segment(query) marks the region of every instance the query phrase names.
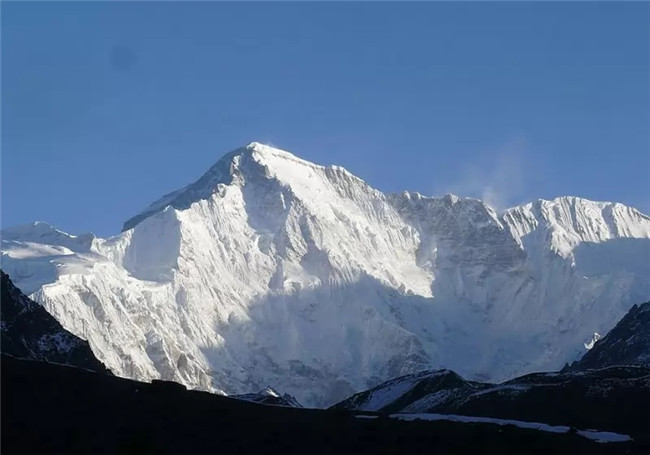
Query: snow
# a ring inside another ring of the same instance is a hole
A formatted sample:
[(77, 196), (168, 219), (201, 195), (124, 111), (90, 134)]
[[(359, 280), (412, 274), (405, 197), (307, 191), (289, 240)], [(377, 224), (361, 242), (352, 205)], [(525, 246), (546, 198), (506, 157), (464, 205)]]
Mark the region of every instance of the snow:
[(419, 399), (414, 401), (402, 409), (403, 412), (408, 413), (419, 413), (430, 409), (442, 403), (451, 398), (455, 395), (453, 390), (440, 390), (440, 391), (426, 395)]
[[(449, 421), (471, 423), (485, 423), (499, 425), (513, 425), (520, 428), (537, 430), (554, 433), (568, 433), (571, 427), (565, 426), (555, 426), (543, 423), (532, 422), (504, 419), (446, 414), (425, 413), (427, 414), (393, 414), (388, 417), (408, 421), (419, 420), (438, 421), (442, 420)], [(605, 432), (594, 430), (578, 430), (577, 434), (586, 438), (591, 439), (597, 442), (624, 442), (632, 440), (630, 436), (611, 432)]]
[(577, 433), (582, 436), (595, 441), (604, 443), (611, 442), (624, 442), (632, 440), (628, 435), (625, 435), (611, 432), (607, 432), (592, 430), (578, 430)]
[(413, 388), (416, 382), (418, 381), (410, 377), (409, 380), (403, 380), (389, 384), (382, 388), (381, 393), (372, 393), (364, 405), (358, 409), (369, 411), (377, 411), (395, 401)]
[(279, 398), (280, 396), (275, 390), (269, 387), (267, 387), (267, 388), (259, 392), (260, 395), (266, 395), (274, 397)]
[(292, 396), (286, 394), (282, 396), (272, 388), (268, 387), (256, 393), (250, 393), (239, 395), (231, 395), (232, 398), (261, 403), (268, 403), (267, 399), (271, 397), (279, 399), (272, 403), (279, 406), (302, 407)]
[(431, 369), (450, 368), (469, 379), (500, 381), (532, 371), (557, 369), (576, 358), (595, 331), (605, 333), (636, 303), (649, 299), (650, 273), (642, 257), (650, 248), (650, 218), (627, 206), (569, 197), (535, 202), (507, 210), (502, 216), (479, 200), (448, 195), (436, 199), (413, 193), (385, 195), (338, 166), (315, 165), (276, 148), (254, 143), (225, 155), (197, 181), (158, 200), (130, 220), (121, 234), (105, 239), (88, 234), (74, 237), (42, 222), (2, 231), (2, 266), (18, 286), (46, 308), (69, 331), (88, 340), (96, 356), (117, 375), (140, 380), (162, 379), (178, 381), (188, 388), (239, 394), (262, 389), (269, 383), (309, 406), (327, 405), (393, 377)]
[(591, 350), (595, 344), (601, 337), (601, 336), (599, 333), (595, 332), (592, 339), (588, 343), (584, 343), (584, 345), (587, 350)]
[[(398, 400), (408, 392), (412, 391), (420, 382), (436, 379), (442, 380), (445, 376), (461, 381), (461, 384), (467, 384), (466, 382), (449, 370), (440, 370), (436, 371), (426, 371), (393, 379), (365, 392), (354, 398), (354, 409), (364, 411), (380, 411)], [(451, 394), (453, 394), (453, 390), (444, 390), (439, 392), (430, 394), (415, 402), (408, 406), (408, 410), (412, 412), (420, 412), (420, 409), (425, 409), (428, 404), (432, 405), (436, 402), (444, 399)]]

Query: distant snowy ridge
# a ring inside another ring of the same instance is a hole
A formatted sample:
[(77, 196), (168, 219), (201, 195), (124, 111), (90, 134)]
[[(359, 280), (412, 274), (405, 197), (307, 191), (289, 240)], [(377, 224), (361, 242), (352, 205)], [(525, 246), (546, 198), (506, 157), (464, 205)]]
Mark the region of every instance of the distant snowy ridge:
[(595, 332), (606, 333), (633, 304), (650, 299), (650, 217), (626, 206), (571, 197), (541, 200), (499, 214), (479, 200), (452, 196), (431, 198), (412, 193), (385, 195), (342, 168), (315, 165), (276, 148), (254, 143), (226, 155), (196, 182), (166, 196), (126, 223), (124, 232), (112, 238), (68, 235), (42, 222), (2, 231), (2, 265), (19, 287), (39, 302), (68, 330), (88, 340), (97, 357), (119, 375), (141, 380), (159, 378), (181, 382), (189, 387), (240, 395), (270, 385), (290, 393), (305, 405), (327, 405), (393, 377), (433, 368), (450, 368), (471, 379), (502, 380), (535, 370), (551, 370), (577, 358)]
[(268, 387), (256, 393), (251, 393), (239, 395), (233, 395), (230, 397), (249, 401), (270, 405), (294, 407), (302, 407), (302, 405), (292, 396), (288, 394), (280, 394), (272, 388)]
[(647, 404), (650, 391), (650, 369), (645, 366), (615, 366), (606, 368), (581, 371), (570, 371), (527, 374), (500, 384), (492, 384), (466, 380), (450, 370), (426, 371), (397, 378), (350, 397), (333, 406), (334, 409), (363, 412), (378, 412), (384, 415), (395, 414), (423, 415), (436, 414), (470, 416), (534, 422), (544, 422), (554, 425), (610, 430), (633, 435), (646, 434), (650, 423), (650, 409)]

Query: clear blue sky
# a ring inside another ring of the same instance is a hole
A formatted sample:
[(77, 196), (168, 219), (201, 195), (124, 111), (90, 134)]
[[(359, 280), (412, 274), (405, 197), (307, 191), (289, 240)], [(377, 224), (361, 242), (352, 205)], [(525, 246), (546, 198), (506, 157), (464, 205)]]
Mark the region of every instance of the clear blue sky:
[(72, 233), (93, 232), (100, 235), (118, 234), (123, 222), (163, 194), (192, 182), (224, 153), (255, 140), (270, 143), (321, 164), (340, 164), (382, 191), (414, 190), (430, 196), (450, 191), (462, 195), (484, 196), (500, 207), (535, 199), (569, 195), (620, 201), (650, 213), (650, 3), (374, 3), (120, 3), (2, 3), (2, 225), (6, 227), (42, 219)]

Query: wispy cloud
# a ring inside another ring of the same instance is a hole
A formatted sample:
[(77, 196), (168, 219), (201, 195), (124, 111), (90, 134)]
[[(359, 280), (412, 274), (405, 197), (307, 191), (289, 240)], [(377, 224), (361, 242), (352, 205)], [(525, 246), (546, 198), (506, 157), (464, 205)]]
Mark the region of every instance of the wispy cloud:
[(479, 198), (498, 211), (522, 202), (526, 192), (526, 176), (533, 166), (531, 156), (528, 151), (528, 145), (525, 137), (515, 137), (497, 147), (492, 148), (478, 154), (473, 162), (467, 164), (461, 171), (456, 180), (442, 188), (443, 192), (448, 192), (459, 195)]

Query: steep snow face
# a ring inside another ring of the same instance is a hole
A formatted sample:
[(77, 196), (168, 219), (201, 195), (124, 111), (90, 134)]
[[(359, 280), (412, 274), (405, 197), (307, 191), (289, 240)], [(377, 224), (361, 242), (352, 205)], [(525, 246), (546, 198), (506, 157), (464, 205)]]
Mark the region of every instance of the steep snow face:
[[(503, 380), (534, 369), (551, 370), (559, 367), (557, 360), (563, 357), (577, 359), (595, 332), (603, 333), (610, 329), (633, 304), (647, 299), (650, 292), (650, 218), (633, 209), (617, 204), (597, 202), (571, 197), (542, 201), (508, 210), (500, 217), (482, 201), (447, 195), (442, 198), (429, 198), (416, 194), (404, 193), (390, 198), (393, 204), (408, 223), (416, 228), (421, 240), (417, 255), (418, 265), (431, 272), (434, 299), (453, 335), (455, 348), (441, 350), (441, 366), (451, 368), (472, 379)], [(459, 359), (457, 354), (459, 345), (463, 345), (463, 356)], [(478, 340), (491, 347), (477, 348)]]
[[(527, 254), (527, 262), (532, 271), (531, 275), (538, 285), (527, 290), (527, 302), (521, 315), (544, 318), (554, 325), (557, 335), (556, 342), (568, 346), (576, 357), (585, 352), (575, 343), (565, 343), (578, 331), (584, 343), (589, 343), (596, 333), (607, 333), (634, 304), (645, 301), (650, 293), (650, 218), (634, 209), (617, 203), (596, 202), (574, 197), (565, 197), (549, 201), (542, 200), (506, 211), (502, 218), (503, 222)], [(556, 366), (550, 362), (547, 367)]]
[[(307, 405), (325, 405), (399, 375), (439, 367), (452, 368), (467, 377), (498, 380), (536, 369), (557, 367), (575, 358), (595, 331), (606, 332), (636, 300), (646, 300), (650, 290), (648, 267), (636, 257), (649, 246), (650, 218), (623, 206), (578, 200), (601, 210), (576, 212), (573, 218), (545, 218), (535, 204), (510, 210), (502, 218), (480, 201), (454, 197), (426, 198), (416, 194), (384, 195), (342, 168), (317, 166), (278, 149), (254, 143), (225, 156), (195, 183), (166, 196), (129, 221), (120, 235), (108, 239), (70, 236), (40, 223), (3, 232), (2, 264), (19, 286), (47, 308), (67, 329), (89, 341), (97, 356), (119, 375), (142, 380), (157, 378), (179, 381), (189, 387), (240, 394), (271, 385), (288, 392)], [(596, 234), (587, 236), (575, 226), (576, 216)], [(547, 234), (556, 224), (564, 230), (555, 237)], [(602, 216), (607, 235), (596, 228)], [(565, 204), (564, 198), (547, 204)]]

